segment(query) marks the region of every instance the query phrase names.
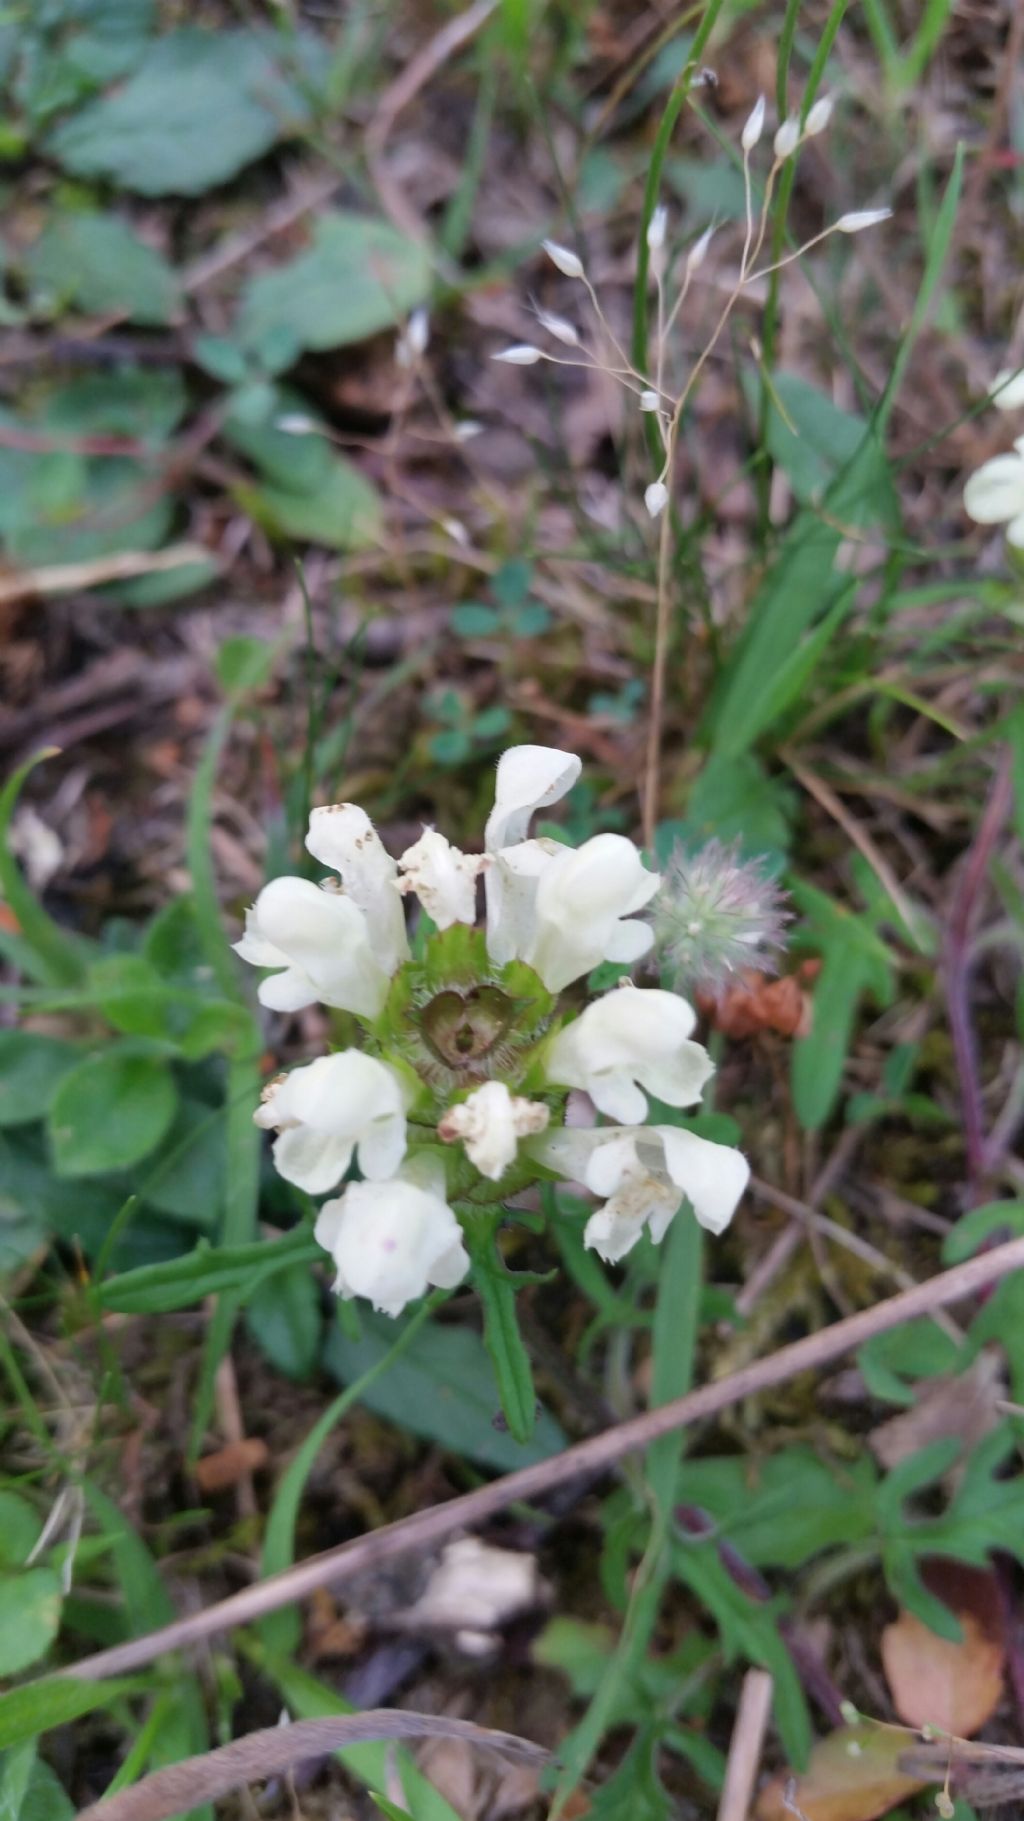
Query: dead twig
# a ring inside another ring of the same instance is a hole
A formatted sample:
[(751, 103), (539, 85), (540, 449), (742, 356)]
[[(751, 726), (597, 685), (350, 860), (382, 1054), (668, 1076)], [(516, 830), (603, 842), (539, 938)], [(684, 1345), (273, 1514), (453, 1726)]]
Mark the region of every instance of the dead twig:
[(1024, 1266), (1024, 1238), (1017, 1238), (786, 1347), (720, 1380), (577, 1443), (559, 1455), (518, 1470), (494, 1482), (349, 1541), (226, 1598), (206, 1610), (100, 1652), (69, 1668), (79, 1679), (98, 1680), (147, 1664), (163, 1653), (255, 1619), (414, 1550), (430, 1548), (457, 1529), (477, 1526), (517, 1501), (535, 1500), (576, 1477), (610, 1469), (627, 1455), (647, 1448), (654, 1440), (704, 1420), (807, 1371), (818, 1370), (881, 1333), (962, 1300)]
[(359, 1714), (311, 1719), (257, 1731), (207, 1753), (181, 1761), (143, 1778), (140, 1782), (79, 1812), (78, 1821), (161, 1821), (247, 1785), (286, 1773), (302, 1762), (357, 1743), (425, 1737), (453, 1738), (531, 1765), (544, 1765), (551, 1754), (526, 1739), (461, 1720), (382, 1708)]
[(724, 1783), (716, 1821), (746, 1821), (749, 1813), (771, 1707), (773, 1688), (773, 1677), (762, 1669), (752, 1668), (745, 1674), (730, 1744)]

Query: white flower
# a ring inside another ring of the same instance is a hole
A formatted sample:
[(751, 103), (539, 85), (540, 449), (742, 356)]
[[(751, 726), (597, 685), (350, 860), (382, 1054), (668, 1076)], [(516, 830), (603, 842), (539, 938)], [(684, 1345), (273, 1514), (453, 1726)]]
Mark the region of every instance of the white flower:
[(545, 1065), (548, 1078), (555, 1083), (587, 1092), (597, 1109), (611, 1119), (629, 1124), (643, 1122), (649, 1109), (644, 1089), (669, 1106), (680, 1107), (695, 1104), (715, 1068), (704, 1046), (690, 1040), (697, 1019), (689, 1003), (671, 992), (631, 987), (616, 988), (588, 1006), (581, 1015), (557, 1034), (546, 1053)]
[(660, 399), (658, 391), (646, 387), (640, 392), (638, 401), (640, 410), (646, 413), (654, 412), (659, 409)]
[(744, 152), (748, 153), (755, 148), (761, 137), (764, 127), (766, 108), (765, 98), (762, 94), (758, 99), (745, 124), (741, 136), (741, 145)]
[(587, 1223), (584, 1241), (611, 1264), (627, 1255), (648, 1225), (653, 1240), (659, 1243), (684, 1199), (688, 1199), (700, 1225), (717, 1234), (728, 1225), (749, 1179), (749, 1166), (739, 1152), (672, 1126), (614, 1127), (587, 1130), (563, 1128), (530, 1142), (530, 1152), (538, 1161), (568, 1179), (581, 1181), (594, 1193), (608, 1198)]
[(992, 385), (992, 402), (999, 410), (1013, 410), (1024, 407), (1024, 365), (1016, 368), (1004, 369), (998, 373)]
[(381, 1313), (396, 1317), (408, 1303), (421, 1297), (429, 1286), (452, 1289), (468, 1272), (469, 1262), (458, 1220), (446, 1201), (443, 1168), (438, 1158), (423, 1154), (409, 1161), (391, 1181), (351, 1183), (340, 1197), (323, 1204), (314, 1229), (317, 1242), (332, 1255), (336, 1271), (334, 1290), (343, 1297), (365, 1296)]
[(402, 892), (414, 890), (426, 911), (441, 931), (457, 922), (474, 924), (476, 916), (476, 878), (486, 862), (483, 855), (466, 855), (449, 843), (446, 837), (432, 828), (425, 828), (421, 838), (401, 856), (397, 866), (402, 875), (398, 889)]
[(429, 315), (426, 309), (420, 308), (412, 312), (403, 330), (399, 333), (396, 343), (396, 360), (398, 365), (407, 368), (413, 366), (425, 351), (429, 340)]
[(446, 1110), (438, 1126), (438, 1134), (446, 1144), (462, 1139), (470, 1160), (483, 1177), (497, 1181), (515, 1160), (519, 1139), (545, 1131), (549, 1121), (549, 1109), (541, 1103), (512, 1095), (504, 1082), (492, 1080), (470, 1093), (466, 1100)]
[(365, 811), (353, 804), (344, 803), (312, 809), (305, 846), (314, 857), (341, 877), (345, 897), (351, 900), (365, 915), (370, 944), (379, 966), (390, 976), (410, 955), (402, 905), (398, 890), (396, 862), (389, 856)]
[(525, 366), (535, 364), (545, 357), (542, 350), (531, 344), (522, 343), (513, 345), (495, 354), (491, 358), (497, 361), (509, 364)]
[(380, 1013), (388, 990), (388, 972), (381, 966), (372, 949), (367, 921), (357, 904), (344, 894), (327, 891), (305, 879), (284, 876), (267, 884), (246, 916), (244, 937), (233, 946), (240, 957), (253, 965), (282, 970), (261, 981), (258, 991), (259, 1002), (276, 1011), (295, 1011), (318, 1001), (371, 1019)]
[(544, 1591), (534, 1556), (494, 1547), (473, 1536), (464, 1536), (446, 1545), (423, 1593), (401, 1617), (402, 1628), (430, 1627), (454, 1632), (457, 1645), (471, 1655), (485, 1654), (491, 1642), (488, 1634), (517, 1614), (537, 1605)]
[(1024, 436), (1015, 440), (1014, 453), (997, 456), (986, 462), (968, 479), (964, 491), (964, 507), (970, 517), (982, 524), (1005, 523), (1008, 543), (1024, 549)]
[(800, 123), (796, 117), (790, 116), (783, 121), (778, 128), (774, 137), (773, 148), (774, 156), (781, 161), (789, 158), (796, 149), (801, 139)]
[(834, 224), (836, 231), (846, 234), (854, 234), (886, 221), (892, 217), (892, 210), (888, 207), (871, 210), (851, 211), (843, 214)]
[(363, 1176), (376, 1180), (392, 1176), (402, 1161), (406, 1145), (405, 1097), (401, 1077), (387, 1065), (354, 1049), (322, 1057), (272, 1082), (254, 1118), (257, 1124), (280, 1132), (274, 1146), (274, 1162), (281, 1176), (312, 1195), (324, 1194), (342, 1180), (356, 1151)]
[(635, 845), (620, 835), (596, 835), (576, 851), (550, 839), (526, 839), (532, 814), (563, 797), (579, 775), (580, 760), (557, 749), (529, 746), (510, 749), (499, 762), (495, 805), (484, 835), (490, 862), (485, 875), (488, 919), (487, 943), (490, 956), (501, 965), (517, 957), (534, 968), (549, 991), (556, 992), (606, 959), (630, 963), (645, 953), (653, 938), (647, 924), (625, 920), (647, 903), (659, 886), (659, 876), (644, 869)]
[(582, 262), (574, 252), (551, 240), (543, 240), (542, 245), (549, 258), (559, 271), (569, 278), (578, 279), (584, 277), (584, 268)]
[(537, 310), (537, 318), (539, 325), (563, 344), (574, 347), (579, 346), (579, 336), (573, 324), (563, 317), (544, 310)]
[(810, 137), (816, 136), (823, 132), (829, 124), (834, 110), (834, 100), (827, 95), (819, 99), (812, 105), (807, 114), (803, 130), (805, 136)]
[(668, 502), (669, 496), (667, 487), (660, 479), (648, 485), (644, 494), (644, 500), (645, 506), (651, 518), (656, 519), (664, 509)]

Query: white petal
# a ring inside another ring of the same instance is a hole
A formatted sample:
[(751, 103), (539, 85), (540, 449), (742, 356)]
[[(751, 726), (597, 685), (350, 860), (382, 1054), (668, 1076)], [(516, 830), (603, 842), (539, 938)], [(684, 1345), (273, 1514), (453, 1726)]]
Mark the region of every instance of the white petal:
[(549, 1110), (544, 1104), (512, 1095), (504, 1082), (488, 1081), (461, 1102), (448, 1109), (439, 1122), (438, 1132), (445, 1143), (463, 1140), (468, 1157), (480, 1174), (491, 1180), (498, 1181), (515, 1160), (519, 1138), (544, 1131), (549, 1121)]
[(730, 1222), (749, 1179), (749, 1165), (741, 1153), (732, 1147), (721, 1145), (674, 1127), (663, 1126), (650, 1129), (661, 1141), (665, 1163), (672, 1180), (690, 1200), (699, 1223), (713, 1233), (721, 1233)]
[(678, 996), (658, 989), (617, 988), (588, 1006), (578, 1018), (559, 1033), (548, 1048), (545, 1065), (548, 1077), (556, 1083), (586, 1091), (600, 1112), (622, 1124), (637, 1124), (645, 1118), (648, 1106), (643, 1088), (667, 1104), (679, 1107), (697, 1102), (714, 1066), (704, 1047), (689, 1040), (696, 1019), (692, 1008)]
[(273, 1150), (275, 1167), (283, 1178), (311, 1195), (325, 1194), (339, 1183), (349, 1167), (353, 1152), (353, 1144), (328, 1132), (314, 1130), (306, 1126), (294, 1126), (283, 1131), (274, 1143)]
[(999, 410), (1013, 410), (1024, 407), (1024, 366), (1017, 368), (1006, 369), (998, 373), (992, 385), (993, 402)]
[(235, 952), (244, 960), (253, 965), (261, 967), (282, 967), (288, 965), (288, 956), (268, 940), (259, 923), (255, 906), (246, 909), (244, 934), (241, 939), (232, 945)]
[(487, 913), (487, 950), (492, 960), (502, 965), (525, 954), (533, 938), (536, 922), (535, 909), (540, 877), (563, 850), (562, 844), (547, 837), (520, 842), (491, 856), (484, 876)]
[(1009, 521), (1024, 511), (1024, 457), (1016, 453), (997, 456), (983, 464), (968, 480), (964, 489), (964, 509), (975, 522), (986, 524)]
[(266, 938), (310, 979), (321, 1002), (371, 1018), (381, 1011), (388, 985), (387, 976), (371, 952), (366, 920), (353, 901), (345, 895), (325, 891), (308, 880), (287, 877), (272, 881), (260, 894), (255, 909), (259, 925)]
[(533, 745), (521, 745), (507, 750), (498, 761), (494, 806), (485, 829), (485, 847), (490, 853), (525, 840), (532, 815), (541, 808), (550, 806), (566, 795), (581, 774), (582, 762), (578, 757), (563, 750)]
[(397, 887), (397, 866), (384, 847), (366, 813), (357, 805), (346, 803), (315, 808), (311, 813), (305, 847), (322, 863), (340, 876), (345, 894), (366, 916), (371, 948), (380, 966), (390, 975), (408, 958), (409, 951), (403, 910)]
[(398, 864), (402, 875), (401, 890), (414, 889), (426, 911), (441, 931), (457, 922), (473, 924), (476, 918), (476, 879), (484, 864), (484, 856), (463, 854), (436, 830), (427, 828), (418, 842), (402, 855)]
[(284, 1013), (294, 1012), (316, 1003), (320, 996), (316, 987), (308, 975), (300, 968), (290, 967), (281, 972), (272, 974), (258, 984), (257, 993), (258, 1001), (268, 1009)]
[(395, 1317), (409, 1302), (422, 1296), (431, 1283), (448, 1289), (461, 1280), (469, 1266), (458, 1221), (442, 1196), (404, 1175), (385, 1183), (352, 1183), (340, 1199), (338, 1216), (332, 1218), (330, 1247), (337, 1271), (336, 1287), (344, 1296), (364, 1295), (382, 1312)]
[(622, 924), (619, 919), (644, 905), (658, 889), (661, 877), (645, 869), (634, 843), (616, 834), (594, 836), (578, 850), (563, 849), (540, 876), (535, 905), (536, 926), (534, 936), (522, 957), (534, 968), (550, 992), (557, 992), (607, 959), (634, 960), (648, 948), (653, 937), (645, 925)]
[(1024, 510), (1007, 524), (1006, 531), (1007, 541), (1016, 548), (1024, 548)]

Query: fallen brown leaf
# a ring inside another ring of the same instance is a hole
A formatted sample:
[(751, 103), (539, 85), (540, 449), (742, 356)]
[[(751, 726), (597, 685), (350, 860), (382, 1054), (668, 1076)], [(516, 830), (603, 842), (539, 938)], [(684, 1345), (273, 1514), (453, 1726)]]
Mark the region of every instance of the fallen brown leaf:
[(1007, 1396), (1000, 1356), (994, 1349), (984, 1349), (963, 1374), (938, 1376), (922, 1382), (913, 1406), (875, 1428), (868, 1437), (869, 1445), (881, 1464), (889, 1470), (936, 1440), (954, 1438), (961, 1443), (965, 1455), (1000, 1422), (999, 1402)]
[(228, 1444), (215, 1452), (203, 1457), (196, 1462), (194, 1471), (196, 1482), (203, 1493), (211, 1493), (230, 1489), (247, 1475), (265, 1466), (269, 1457), (266, 1443), (261, 1438), (249, 1438)]
[(929, 1562), (922, 1571), (927, 1587), (957, 1614), (964, 1635), (959, 1643), (939, 1637), (916, 1616), (904, 1610), (883, 1632), (881, 1642), (882, 1661), (896, 1712), (909, 1726), (932, 1726), (960, 1737), (970, 1737), (981, 1728), (997, 1708), (1003, 1693), (1005, 1649), (1000, 1598), (994, 1574), (945, 1560)]
[(796, 1809), (809, 1821), (874, 1821), (925, 1785), (899, 1771), (898, 1760), (907, 1747), (907, 1738), (900, 1732), (869, 1725), (858, 1725), (837, 1730), (814, 1746), (806, 1773), (794, 1779), (786, 1772), (761, 1790), (755, 1809), (756, 1821), (791, 1821)]
[(698, 1004), (716, 1030), (733, 1039), (745, 1039), (767, 1030), (788, 1037), (807, 1034), (810, 1029), (812, 1002), (803, 984), (804, 971), (774, 979), (759, 970), (744, 970), (737, 980), (718, 994), (699, 994)]

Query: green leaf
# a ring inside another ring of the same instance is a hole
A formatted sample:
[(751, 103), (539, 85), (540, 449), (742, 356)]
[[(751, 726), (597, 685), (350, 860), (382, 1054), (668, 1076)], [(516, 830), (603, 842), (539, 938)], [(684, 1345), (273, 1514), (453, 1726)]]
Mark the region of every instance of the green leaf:
[(75, 1811), (69, 1798), (51, 1767), (44, 1761), (36, 1760), (30, 1764), (27, 1785), (15, 1808), (7, 1799), (6, 1787), (0, 1775), (0, 1821), (74, 1821)]
[(190, 1098), (182, 1098), (174, 1123), (157, 1153), (150, 1160), (137, 1190), (147, 1205), (204, 1232), (217, 1232), (224, 1196), (226, 1168), (224, 1110)]
[(261, 1283), (247, 1304), (246, 1325), (253, 1339), (277, 1370), (293, 1380), (302, 1381), (310, 1376), (320, 1350), (322, 1324), (319, 1287), (308, 1265), (298, 1264)]
[(272, 536), (313, 543), (340, 550), (362, 549), (379, 541), (383, 524), (380, 498), (373, 486), (352, 463), (334, 455), (329, 470), (315, 492), (305, 495), (279, 487), (254, 484), (237, 485), (235, 495), (246, 512)]
[(298, 1263), (311, 1264), (323, 1259), (323, 1251), (302, 1228), (280, 1239), (236, 1246), (211, 1247), (201, 1244), (185, 1256), (124, 1272), (97, 1286), (96, 1295), (102, 1308), (127, 1313), (162, 1313), (189, 1307), (216, 1293), (241, 1289), (255, 1290), (260, 1281)]
[(11, 1490), (0, 1490), (0, 1568), (20, 1567), (25, 1564), (40, 1535), (41, 1526), (33, 1507)]
[(14, 1675), (38, 1660), (46, 1651), (59, 1630), (62, 1598), (59, 1578), (51, 1568), (39, 1567), (0, 1575), (0, 1676)]
[(0, 1127), (32, 1122), (44, 1117), (59, 1083), (80, 1058), (80, 1052), (71, 1045), (54, 1038), (30, 1032), (0, 1031)]
[(50, 139), (50, 152), (67, 168), (83, 176), (102, 178), (144, 195), (198, 195), (232, 177), (248, 163), (264, 154), (280, 137), (306, 123), (310, 113), (300, 87), (283, 73), (281, 52), (286, 42), (268, 33), (226, 29), (208, 32), (188, 25), (155, 41), (127, 80), (109, 94), (93, 101), (56, 129)]
[(72, 1722), (100, 1708), (109, 1707), (134, 1691), (137, 1685), (133, 1680), (123, 1679), (98, 1683), (61, 1676), (35, 1681), (0, 1696), (0, 1750), (6, 1750), (40, 1734)]
[(357, 342), (400, 321), (411, 309), (427, 300), (431, 284), (430, 255), (426, 245), (399, 232), (387, 222), (340, 210), (320, 215), (309, 249), (284, 266), (254, 278), (243, 293), (239, 330), (240, 339), (257, 354), (281, 328), (291, 332), (296, 349), (321, 350)]
[(176, 1113), (177, 1093), (173, 1079), (164, 1061), (111, 1047), (88, 1058), (63, 1077), (51, 1104), (48, 1125), (53, 1148), (55, 1169), (59, 1176), (86, 1176), (129, 1167), (148, 1155), (166, 1134)]
[[(12, 772), (0, 793), (0, 891), (20, 933), (20, 940), (26, 950), (26, 966), (31, 965), (32, 975), (44, 984), (67, 985), (77, 983), (83, 971), (79, 945), (74, 937), (53, 921), (28, 884), (14, 856), (10, 841), (10, 828), (24, 782), (35, 766), (53, 755), (53, 749), (47, 748), (34, 754)], [(3, 464), (0, 458), (0, 488), (3, 481)], [(4, 530), (0, 507), (0, 531)]]
[(827, 1549), (858, 1544), (874, 1534), (877, 1471), (867, 1454), (847, 1467), (830, 1466), (809, 1448), (787, 1447), (753, 1465), (742, 1455), (692, 1459), (681, 1465), (676, 1486), (676, 1498), (705, 1509), (719, 1526), (722, 1536), (756, 1567), (796, 1569)]
[(735, 758), (712, 754), (694, 781), (684, 822), (663, 824), (658, 833), (658, 855), (666, 857), (676, 836), (692, 846), (701, 845), (714, 836), (726, 843), (738, 839), (747, 855), (784, 854), (789, 850), (795, 803), (794, 794), (782, 781), (769, 775), (757, 757), (747, 753)]
[(145, 325), (163, 325), (174, 319), (182, 304), (175, 273), (159, 253), (140, 240), (127, 224), (112, 214), (83, 211), (53, 214), (39, 238), (24, 256), (24, 267), (34, 291), (37, 308), (44, 293), (58, 306), (70, 303), (87, 312), (101, 314), (114, 313)]
[[(552, 1456), (565, 1445), (565, 1437), (548, 1413), (540, 1412), (531, 1440), (523, 1445), (494, 1426), (500, 1403), (493, 1367), (481, 1338), (469, 1328), (431, 1322), (422, 1329), (411, 1348), (363, 1396), (367, 1406), (400, 1427), (502, 1472)], [(371, 1368), (390, 1348), (395, 1334), (389, 1319), (360, 1312), (361, 1338), (354, 1342), (335, 1328), (328, 1339), (323, 1362), (344, 1384), (349, 1384)]]
[(475, 1255), (474, 1281), (480, 1298), (484, 1317), (484, 1341), (496, 1372), (502, 1410), (511, 1435), (517, 1443), (526, 1444), (532, 1435), (536, 1419), (536, 1395), (529, 1358), (520, 1333), (516, 1311), (516, 1289), (514, 1281), (493, 1254), (493, 1241), (489, 1239), (486, 1246)]
[[(869, 435), (869, 425), (862, 416), (842, 410), (823, 392), (798, 375), (777, 369), (771, 376), (765, 425), (769, 453), (789, 477), (796, 499), (805, 504), (819, 500), (839, 476), (845, 464), (853, 460)], [(882, 449), (869, 439), (864, 460), (864, 505), (878, 521), (892, 525), (895, 515), (891, 474)], [(759, 408), (756, 380), (747, 384), (754, 404)]]

